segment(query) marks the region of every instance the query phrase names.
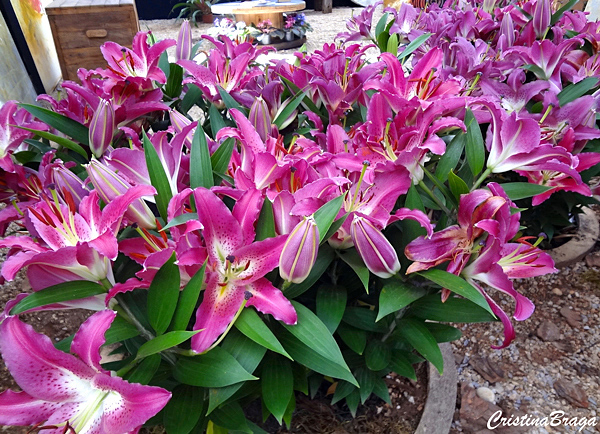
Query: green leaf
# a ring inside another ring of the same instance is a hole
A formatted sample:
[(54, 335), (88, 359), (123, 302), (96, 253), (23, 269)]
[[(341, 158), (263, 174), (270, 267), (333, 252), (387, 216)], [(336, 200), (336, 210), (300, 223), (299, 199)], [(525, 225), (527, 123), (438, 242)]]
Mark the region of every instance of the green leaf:
[(293, 376), (290, 361), (278, 357), (268, 357), (262, 367), (261, 385), (262, 387), (262, 398), (265, 405), (281, 425), (283, 416), (293, 395)]
[(450, 189), (452, 193), (458, 202), (460, 200), (460, 196), (464, 194), (468, 194), (470, 190), (466, 183), (451, 170), (448, 174), (448, 180)]
[(392, 358), (390, 362), (390, 366), (391, 370), (399, 375), (409, 378), (415, 381), (417, 380), (415, 369), (413, 367), (411, 362), (404, 356), (402, 351), (396, 350), (392, 350)]
[(203, 265), (188, 282), (179, 295), (177, 305), (171, 325), (171, 330), (185, 330), (196, 308), (197, 302), (203, 285), (206, 266), (206, 260)]
[(65, 116), (35, 105), (22, 103), (17, 105), (24, 109), (45, 123), (55, 128), (64, 134), (72, 138), (76, 141), (84, 145), (89, 146), (89, 129), (85, 126)]
[(365, 350), (365, 361), (368, 368), (373, 371), (379, 371), (385, 369), (391, 360), (391, 350), (389, 346), (377, 339), (369, 341)]
[[(306, 95), (302, 102), (305, 105), (307, 109), (316, 114), (325, 122), (328, 122), (328, 117), (322, 114), (321, 111), (309, 97)], [(279, 77), (294, 94), (298, 93), (301, 90), (295, 84), (286, 78), (280, 75)]]
[(346, 289), (338, 285), (334, 286), (322, 284), (318, 289), (316, 296), (316, 312), (318, 317), (325, 325), (329, 331), (329, 332), (333, 334), (341, 322), (346, 307), (347, 297)]
[(192, 84), (188, 84), (187, 91), (184, 96), (181, 103), (181, 111), (186, 115), (189, 111), (196, 103), (202, 96), (202, 90), (197, 86)]
[(163, 423), (168, 434), (188, 434), (196, 425), (200, 419), (205, 414), (206, 406), (203, 390), (199, 388), (185, 385), (178, 385), (173, 389), (171, 398), (164, 409)]
[[(253, 373), (263, 358), (266, 352), (265, 348), (257, 344), (235, 329), (231, 329), (222, 344), (222, 349), (231, 354), (246, 371)], [(217, 407), (224, 403), (236, 393), (245, 383), (240, 381), (239, 383), (223, 387), (210, 389), (209, 392), (209, 405), (207, 413), (208, 415)]]
[(105, 344), (108, 345), (123, 341), (134, 337), (139, 335), (138, 329), (132, 324), (128, 322), (120, 316), (116, 316), (113, 321), (110, 327), (105, 334)]
[(376, 312), (367, 308), (355, 307), (348, 307), (345, 312), (343, 318), (344, 322), (360, 329), (373, 332), (385, 333), (389, 329), (382, 323), (376, 322), (377, 314)]
[(381, 291), (379, 301), (379, 310), (376, 319), (377, 322), (389, 314), (404, 308), (414, 301), (427, 294), (426, 289), (416, 287), (407, 283), (395, 280), (384, 285)]
[(448, 325), (430, 322), (426, 322), (425, 325), (430, 332), (438, 343), (455, 341), (461, 338), (462, 332), (458, 329), (454, 327)]
[(37, 130), (19, 126), (18, 128), (34, 133), (43, 138), (54, 142), (63, 147), (71, 150), (86, 158), (88, 158), (86, 151), (78, 144), (66, 138), (44, 131)]
[(180, 284), (180, 275), (179, 268), (175, 263), (176, 258), (174, 252), (169, 259), (157, 272), (148, 290), (148, 296), (147, 305), (149, 322), (158, 335), (163, 334), (167, 329), (175, 312), (179, 296)]
[(198, 124), (193, 137), (190, 155), (190, 186), (192, 189), (199, 187), (209, 188), (214, 186), (211, 160), (205, 133), (201, 126)]
[(356, 386), (344, 380), (340, 380), (337, 385), (331, 403), (333, 405), (345, 398), (356, 389)]
[(537, 77), (538, 78), (544, 80), (548, 80), (548, 78), (546, 75), (545, 71), (540, 67), (536, 65), (532, 64), (524, 64), (526, 65), (522, 65), (523, 69), (533, 72)]
[(172, 192), (168, 177), (162, 164), (155, 148), (148, 138), (145, 132), (143, 132), (143, 144), (146, 161), (147, 166), (152, 186), (157, 190), (157, 194), (155, 196), (157, 205), (160, 215), (164, 221), (167, 221), (167, 210), (168, 204), (172, 197)]
[(344, 195), (341, 195), (325, 204), (318, 209), (314, 214), (315, 221), (317, 225), (319, 231), (320, 239), (320, 244), (325, 240), (325, 236), (338, 214), (341, 208), (344, 199)]
[(291, 359), (289, 355), (285, 350), (274, 334), (253, 309), (244, 309), (234, 324), (236, 328), (246, 336), (265, 348), (280, 354)]
[(387, 47), (390, 36), (390, 34), (386, 32), (382, 32), (376, 37), (377, 42), (377, 46), (381, 52), (385, 52), (385, 51)]
[(271, 202), (268, 198), (265, 198), (256, 225), (256, 241), (260, 241), (264, 240), (268, 238), (272, 238), (276, 236), (275, 223), (274, 219), (273, 206)]
[(187, 214), (182, 214), (175, 217), (168, 222), (168, 224), (161, 229), (161, 232), (172, 227), (180, 225), (185, 223), (188, 221), (193, 220), (197, 220), (198, 218), (198, 214), (196, 213), (185, 213)]
[(174, 99), (180, 96), (182, 91), (183, 85), (182, 86), (183, 76), (183, 69), (180, 65), (173, 63), (169, 63), (169, 72), (167, 82), (165, 88), (165, 94), (169, 97)]
[(230, 431), (237, 431), (252, 434), (252, 430), (249, 427), (242, 408), (237, 402), (233, 402), (221, 407), (212, 412), (211, 419), (217, 425), (225, 428)]
[(466, 140), (466, 135), (459, 131), (446, 147), (446, 150), (438, 162), (436, 168), (435, 175), (441, 182), (445, 182), (448, 178), (448, 174), (457, 167), (464, 149)]
[(355, 375), (360, 386), (359, 391), (361, 403), (364, 404), (371, 394), (373, 390), (374, 384), (374, 380), (376, 377), (373, 372), (368, 369), (360, 368), (356, 371)]
[(427, 279), (433, 281), (439, 285), (468, 299), (486, 310), (493, 315), (492, 311), (484, 297), (477, 289), (460, 277), (445, 271), (437, 269), (432, 269), (418, 273)]
[(97, 283), (85, 280), (79, 281), (70, 281), (51, 286), (36, 292), (30, 294), (14, 306), (9, 313), (12, 315), (16, 315), (37, 307), (68, 301), (83, 299), (97, 295), (106, 293), (106, 289)]
[(54, 343), (54, 347), (59, 350), (66, 353), (69, 353), (72, 342), (74, 338), (74, 334), (73, 334), (63, 339), (58, 342)]
[(309, 346), (305, 344), (288, 332), (282, 330), (279, 338), (284, 347), (296, 362), (301, 364), (312, 370), (320, 373), (324, 375), (345, 380), (357, 386), (358, 384), (345, 362), (341, 364), (334, 362), (329, 359), (324, 357)]
[(216, 347), (207, 353), (193, 358), (180, 358), (174, 368), (173, 373), (175, 379), (184, 384), (201, 387), (222, 387), (245, 381), (259, 379), (246, 371), (233, 356), (220, 347)]
[(158, 354), (153, 354), (146, 358), (133, 369), (126, 374), (125, 379), (131, 383), (137, 383), (146, 385), (151, 381), (158, 369), (160, 365), (161, 361), (161, 356)]
[(346, 397), (346, 403), (354, 419), (356, 416), (357, 409), (360, 401), (360, 393), (359, 389), (355, 389), (351, 394)]
[(584, 95), (589, 91), (594, 88), (598, 85), (598, 79), (594, 77), (588, 77), (577, 83), (573, 83), (563, 88), (563, 90), (558, 94), (558, 98), (560, 107), (562, 107), (566, 104), (575, 100), (580, 97)]
[(378, 377), (374, 379), (373, 390), (373, 394), (374, 394), (383, 400), (389, 405), (391, 405), (391, 401), (388, 387), (386, 383), (383, 378)]
[(300, 303), (292, 300), (292, 304), (297, 312), (298, 318), (297, 325), (292, 325), (282, 324), (288, 331), (306, 345), (310, 346), (317, 353), (329, 360), (341, 366), (346, 366), (344, 359), (338, 346), (332, 335), (320, 319), (309, 309)]
[(534, 196), (538, 194), (541, 194), (551, 189), (551, 187), (523, 182), (511, 182), (500, 184), (509, 198), (514, 201)]
[(235, 139), (229, 138), (220, 144), (211, 157), (211, 163), (213, 172), (220, 174), (224, 174), (227, 172), (231, 158), (235, 143)]
[(195, 331), (173, 331), (159, 336), (143, 344), (138, 350), (136, 358), (139, 359), (155, 354), (176, 346), (182, 343), (201, 331), (200, 329)]
[(311, 270), (308, 277), (303, 282), (296, 284), (291, 284), (288, 288), (284, 290), (286, 297), (292, 299), (302, 294), (313, 286), (327, 269), (335, 257), (334, 250), (327, 244), (320, 246), (317, 259)]
[(467, 161), (473, 175), (476, 176), (482, 171), (485, 161), (485, 150), (484, 143), (480, 128), (471, 110), (467, 108), (465, 116), (465, 124), (467, 128), (466, 139), (465, 145)]
[(417, 350), (424, 357), (433, 364), (441, 375), (443, 372), (443, 356), (434, 337), (425, 326), (423, 322), (413, 319), (404, 318), (399, 321), (396, 331)]
[(213, 138), (215, 138), (218, 131), (227, 126), (218, 108), (212, 103), (209, 108), (209, 116), (210, 126)]
[(341, 251), (337, 251), (338, 255), (344, 262), (350, 266), (359, 278), (367, 294), (369, 293), (369, 287), (368, 289), (370, 273), (364, 262), (356, 250), (357, 249), (348, 249)]
[(553, 14), (552, 15), (550, 23), (550, 26), (552, 26), (557, 22), (558, 22), (564, 13), (572, 8), (572, 7), (581, 0), (571, 0), (559, 9)]
[(283, 122), (287, 120), (302, 102), (305, 97), (307, 93), (299, 91), (291, 99), (284, 101), (282, 105), (278, 111), (277, 115), (273, 122), (280, 130), (282, 128)]
[(390, 35), (389, 40), (388, 38), (387, 44), (386, 51), (396, 56), (398, 52), (399, 41), (398, 34), (393, 33), (395, 34)]
[(246, 112), (242, 106), (225, 90), (220, 86), (217, 86), (220, 96), (227, 109), (231, 109), (235, 108), (243, 113), (247, 113)]
[(386, 28), (387, 22), (389, 15), (388, 13), (384, 13), (377, 23), (375, 30), (375, 37), (378, 38), (380, 34), (382, 34)]
[(337, 331), (343, 342), (353, 351), (358, 354), (362, 355), (366, 347), (367, 341), (367, 332), (354, 327), (345, 323), (341, 323), (338, 328)]
[(347, 213), (341, 217), (333, 222), (330, 227), (329, 229), (323, 238), (325, 240), (327, 240), (333, 236), (344, 223), (347, 218), (349, 214)]
[(461, 323), (484, 322), (488, 322), (498, 320), (493, 316), (487, 310), (466, 299), (455, 297), (450, 297), (444, 302), (442, 302), (439, 294), (434, 294), (423, 297), (411, 304), (410, 314), (421, 318), (436, 321)]
[(406, 46), (402, 52), (398, 55), (398, 59), (404, 63), (404, 59), (405, 59), (409, 56), (423, 44), (433, 33), (424, 33), (418, 37)]

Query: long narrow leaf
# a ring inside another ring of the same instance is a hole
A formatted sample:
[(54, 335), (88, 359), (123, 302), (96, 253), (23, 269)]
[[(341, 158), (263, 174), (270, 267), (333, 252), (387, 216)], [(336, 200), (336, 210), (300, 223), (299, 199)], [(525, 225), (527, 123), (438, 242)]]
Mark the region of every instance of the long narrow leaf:
[(86, 151), (78, 144), (66, 138), (58, 136), (48, 132), (44, 131), (37, 130), (24, 127), (19, 127), (19, 128), (36, 134), (43, 138), (47, 139), (54, 142), (63, 147), (71, 150), (86, 158), (88, 157)]
[(80, 123), (65, 116), (35, 105), (22, 103), (19, 107), (23, 108), (43, 122), (74, 139), (76, 141), (84, 145), (89, 146), (89, 129)]
[(167, 175), (156, 150), (148, 138), (145, 132), (143, 134), (143, 144), (146, 161), (147, 166), (152, 186), (154, 186), (157, 192), (156, 197), (156, 202), (160, 215), (164, 221), (167, 221), (167, 210), (168, 204), (172, 197), (172, 192)]
[(71, 281), (58, 284), (30, 294), (14, 306), (11, 310), (10, 314), (15, 315), (34, 308), (62, 302), (82, 299), (101, 294), (106, 292), (105, 288), (97, 283), (89, 281)]
[(206, 266), (206, 260), (202, 267), (194, 275), (189, 281), (179, 295), (179, 298), (172, 322), (171, 327), (172, 330), (184, 330), (186, 329), (194, 311), (203, 285), (204, 277)]
[(432, 34), (430, 33), (426, 33), (421, 35), (414, 40), (406, 46), (404, 50), (398, 55), (398, 59), (402, 61), (402, 62), (423, 44)]
[(148, 290), (148, 298), (147, 302), (149, 321), (158, 335), (162, 334), (167, 330), (176, 309), (180, 286), (180, 275), (179, 268), (175, 263), (175, 253), (171, 257), (157, 272)]
[(190, 159), (190, 184), (191, 188), (203, 187), (208, 188), (214, 186), (212, 171), (212, 165), (205, 133), (201, 126), (198, 125), (193, 136)]
[(306, 95), (304, 92), (298, 92), (283, 108), (278, 111), (278, 114), (273, 122), (278, 128), (282, 127), (284, 121), (288, 119), (301, 103)]

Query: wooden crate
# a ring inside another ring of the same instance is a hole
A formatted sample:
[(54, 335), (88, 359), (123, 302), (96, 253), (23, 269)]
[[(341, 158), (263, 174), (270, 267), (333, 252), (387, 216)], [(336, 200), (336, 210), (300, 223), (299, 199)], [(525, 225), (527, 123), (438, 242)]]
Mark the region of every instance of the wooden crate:
[(99, 47), (108, 41), (113, 41), (123, 46), (131, 48), (133, 38), (139, 30), (138, 18), (134, 0), (55, 0), (45, 8), (49, 19), (55, 43), (64, 80), (77, 80), (77, 72), (78, 68), (94, 69), (107, 66), (102, 54)]

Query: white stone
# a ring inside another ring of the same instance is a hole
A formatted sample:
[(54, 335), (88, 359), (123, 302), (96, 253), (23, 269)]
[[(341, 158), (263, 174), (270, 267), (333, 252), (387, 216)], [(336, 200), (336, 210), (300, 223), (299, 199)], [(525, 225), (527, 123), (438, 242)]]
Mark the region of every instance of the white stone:
[(484, 400), (493, 403), (495, 403), (495, 395), (494, 391), (486, 387), (479, 387), (476, 391), (477, 395)]

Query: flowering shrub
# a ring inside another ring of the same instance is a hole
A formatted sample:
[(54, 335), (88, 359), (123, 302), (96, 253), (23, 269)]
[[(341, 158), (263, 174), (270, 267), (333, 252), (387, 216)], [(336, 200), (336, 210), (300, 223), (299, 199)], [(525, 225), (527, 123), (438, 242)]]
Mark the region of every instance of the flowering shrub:
[[(279, 60), (263, 70), (255, 61), (267, 49), (225, 38), (204, 37), (214, 44), (203, 65), (192, 60), (190, 24), (184, 25), (177, 41), (149, 42), (148, 34), (137, 34), (131, 50), (109, 42), (102, 48), (108, 68), (79, 72), (80, 84), (65, 81), (62, 98), (40, 97), (50, 108), (8, 102), (0, 112), (0, 200), (8, 205), (0, 211), (0, 226), (17, 225), (17, 233), (1, 239), (0, 246), (11, 249), (0, 273), (9, 281), (25, 266), (34, 292), (9, 302), (1, 318), (0, 352), (24, 392), (0, 394), (0, 423), (103, 433), (130, 432), (143, 424), (163, 424), (168, 432), (197, 432), (219, 428), (249, 432), (255, 427), (244, 415), (242, 405), (260, 397), (266, 413), (289, 425), (295, 405), (294, 391), (314, 395), (324, 381), (334, 385), (333, 403), (344, 400), (352, 412), (372, 394), (389, 401), (384, 378), (391, 371), (415, 379), (413, 364), (427, 359), (441, 372), (444, 364), (437, 343), (457, 339), (461, 331), (447, 324), (501, 320), (505, 338), (491, 345), (506, 348), (516, 336), (511, 319), (526, 320), (535, 306), (514, 288), (512, 280), (555, 272), (551, 258), (537, 246), (541, 240), (522, 235), (520, 200), (532, 198), (534, 207), (562, 189), (592, 195), (582, 175), (600, 160), (589, 141), (598, 137), (595, 113), (597, 29), (575, 13), (561, 11), (551, 16), (548, 2), (533, 0), (489, 12), (468, 4), (457, 10), (432, 7), (421, 14), (406, 5), (371, 28), (370, 7), (351, 21), (344, 45), (327, 44), (312, 54), (297, 53), (294, 65)], [(23, 324), (17, 315), (27, 311), (79, 307), (98, 310), (73, 337), (55, 345)], [(381, 52), (376, 62), (366, 62), (366, 48), (349, 42), (362, 36), (373, 38)], [(98, 353), (103, 344), (118, 344), (119, 361), (104, 364)], [(507, 295), (515, 304), (507, 314), (497, 293)], [(177, 60), (170, 64), (164, 50), (177, 44)], [(194, 105), (203, 113), (198, 120), (189, 116)]]
[(306, 20), (305, 13), (287, 13), (283, 15), (285, 19), (284, 28), (286, 31), (290, 31), (296, 36), (300, 38), (304, 37), (307, 32), (313, 30), (309, 23)]

